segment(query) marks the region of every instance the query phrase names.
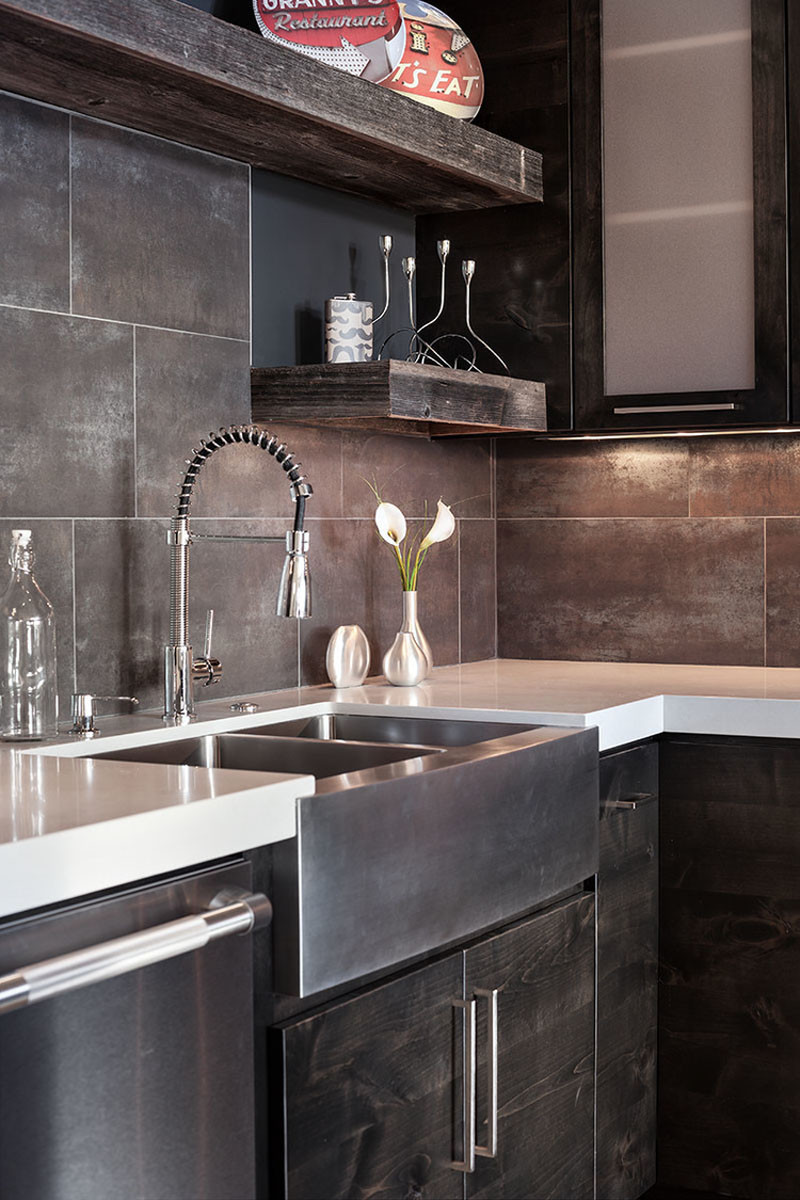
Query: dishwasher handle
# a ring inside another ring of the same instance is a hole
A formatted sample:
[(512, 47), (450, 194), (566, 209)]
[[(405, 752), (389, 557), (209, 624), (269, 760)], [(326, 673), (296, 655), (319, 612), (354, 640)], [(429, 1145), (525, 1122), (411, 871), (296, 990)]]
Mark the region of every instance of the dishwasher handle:
[(213, 941), (235, 934), (247, 934), (271, 923), (272, 907), (267, 896), (227, 887), (215, 897), (204, 911), (30, 965), (0, 977), (0, 1015), (196, 950)]

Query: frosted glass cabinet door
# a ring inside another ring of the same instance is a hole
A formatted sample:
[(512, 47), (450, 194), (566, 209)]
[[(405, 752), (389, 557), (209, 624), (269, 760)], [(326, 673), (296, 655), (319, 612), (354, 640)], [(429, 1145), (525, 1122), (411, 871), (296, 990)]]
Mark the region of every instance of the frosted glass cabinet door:
[(586, 0), (573, 0), (574, 147), (573, 152), (575, 411), (577, 428), (679, 428), (769, 424), (787, 421), (788, 389), (784, 14), (783, 0)]

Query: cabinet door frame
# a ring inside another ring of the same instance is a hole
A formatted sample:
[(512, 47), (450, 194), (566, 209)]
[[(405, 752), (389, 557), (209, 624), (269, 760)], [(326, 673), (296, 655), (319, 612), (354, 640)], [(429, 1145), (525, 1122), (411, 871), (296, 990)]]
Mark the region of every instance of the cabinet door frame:
[[(790, 418), (787, 268), (786, 19), (784, 0), (751, 0), (752, 50), (754, 197), (755, 374), (754, 389), (614, 396), (605, 393), (602, 117), (602, 0), (571, 0), (572, 62), (573, 373), (575, 430), (614, 430), (739, 427), (785, 424)], [(683, 412), (618, 414), (614, 408), (654, 408), (686, 405)], [(693, 412), (690, 406), (722, 405), (735, 407)]]

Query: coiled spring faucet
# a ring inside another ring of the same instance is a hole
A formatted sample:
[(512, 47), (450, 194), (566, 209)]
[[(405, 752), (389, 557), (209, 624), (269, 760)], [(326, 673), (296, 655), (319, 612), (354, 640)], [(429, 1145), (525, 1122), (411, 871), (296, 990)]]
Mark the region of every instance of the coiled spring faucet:
[(165, 703), (164, 720), (173, 723), (186, 723), (194, 718), (193, 686), (195, 681), (208, 685), (218, 681), (222, 674), (221, 663), (211, 656), (209, 621), (204, 656), (194, 658), (188, 634), (189, 548), (197, 540), (222, 541), (281, 542), (284, 538), (194, 534), (190, 530), (189, 513), (195, 482), (205, 462), (218, 450), (228, 445), (247, 444), (267, 451), (286, 472), (295, 509), (293, 528), (285, 534), (286, 553), (276, 605), (276, 615), (301, 619), (311, 616), (311, 593), (307, 557), (309, 535), (303, 528), (306, 500), (314, 491), (301, 471), (301, 465), (278, 439), (256, 426), (232, 426), (211, 434), (194, 449), (178, 493), (177, 510), (167, 534), (167, 542), (170, 547), (170, 623), (169, 642), (165, 647)]

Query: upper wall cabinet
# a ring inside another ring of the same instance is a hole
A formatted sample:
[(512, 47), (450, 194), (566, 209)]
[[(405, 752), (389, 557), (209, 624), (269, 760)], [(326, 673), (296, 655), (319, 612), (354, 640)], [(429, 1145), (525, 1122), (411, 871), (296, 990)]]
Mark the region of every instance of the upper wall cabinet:
[(611, 430), (773, 425), (788, 421), (787, 204), (785, 14), (780, 0), (577, 0), (573, 0), (573, 300), (575, 428)]

